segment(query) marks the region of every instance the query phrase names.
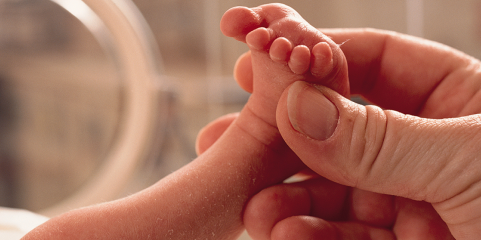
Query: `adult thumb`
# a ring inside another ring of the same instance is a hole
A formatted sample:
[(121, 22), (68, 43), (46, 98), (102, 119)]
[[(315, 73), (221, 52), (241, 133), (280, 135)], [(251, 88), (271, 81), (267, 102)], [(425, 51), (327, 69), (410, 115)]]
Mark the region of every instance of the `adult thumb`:
[[(330, 89), (298, 81), (285, 90), (279, 102), (277, 112), (277, 123), (280, 132), (285, 141), (306, 165), (319, 174), (338, 183), (374, 192), (399, 196), (438, 204), (438, 210), (443, 206), (451, 210), (470, 201), (481, 198), (481, 162), (479, 151), (481, 147), (481, 118), (477, 115), (459, 118), (445, 119), (426, 119), (404, 114), (394, 111), (387, 111), (375, 106), (363, 106), (350, 101)], [(481, 219), (480, 211), (466, 211), (464, 217)], [(479, 201), (476, 209), (481, 209)]]

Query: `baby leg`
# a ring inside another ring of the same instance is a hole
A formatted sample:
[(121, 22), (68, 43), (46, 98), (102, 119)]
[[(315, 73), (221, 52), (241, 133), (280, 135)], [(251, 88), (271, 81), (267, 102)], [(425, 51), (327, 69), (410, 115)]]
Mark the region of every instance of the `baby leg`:
[(222, 21), (222, 30), (227, 35), (248, 43), (252, 50), (253, 73), (254, 79), (252, 96), (244, 109), (213, 145), (195, 160), (146, 189), (123, 199), (72, 211), (52, 219), (29, 234), (24, 239), (155, 239), (235, 239), (242, 231), (242, 215), (246, 204), (251, 197), (259, 191), (282, 181), (305, 167), (302, 163), (283, 141), (276, 127), (275, 120), (276, 105), (281, 94), (288, 85), (297, 80), (302, 80), (325, 84), (343, 93), (348, 94), (346, 63), (344, 57), (336, 44), (308, 24), (293, 10), (283, 5), (273, 4), (252, 9), (242, 8), (235, 8), (227, 12)]

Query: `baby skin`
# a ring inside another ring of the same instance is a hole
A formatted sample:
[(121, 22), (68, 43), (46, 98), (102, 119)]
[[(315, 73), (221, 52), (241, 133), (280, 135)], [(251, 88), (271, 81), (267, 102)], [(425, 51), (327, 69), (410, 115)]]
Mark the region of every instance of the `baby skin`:
[[(233, 121), (215, 143), (198, 143), (200, 155), (192, 162), (146, 189), (127, 198), (71, 211), (52, 219), (26, 235), (23, 239), (236, 239), (243, 230), (242, 218), (245, 205), (252, 196), (265, 188), (281, 182), (305, 167), (283, 141), (276, 127), (275, 115), (277, 103), (283, 91), (293, 82), (301, 80), (325, 85), (345, 95), (349, 94), (347, 74), (347, 63), (338, 45), (311, 26), (292, 9), (281, 4), (270, 4), (251, 9), (239, 7), (228, 10), (221, 21), (221, 29), (225, 35), (246, 43), (251, 50), (254, 82), (239, 82), (242, 87), (253, 94), (240, 114), (225, 117)], [(248, 74), (248, 72), (238, 72), (234, 74)], [(245, 64), (245, 60), (238, 63)]]
[[(225, 35), (246, 43), (250, 49), (252, 62), (253, 82), (238, 82), (247, 91), (253, 93), (246, 106), (250, 110), (263, 121), (275, 127), (275, 115), (277, 102), (282, 92), (294, 81), (305, 81), (325, 85), (347, 97), (349, 93), (348, 73), (346, 60), (338, 45), (304, 20), (296, 11), (289, 7), (281, 4), (269, 4), (253, 8), (238, 7), (228, 10), (224, 15), (221, 22), (221, 30)], [(247, 74), (240, 69), (236, 74)], [(235, 77), (239, 79), (246, 79), (241, 77)]]

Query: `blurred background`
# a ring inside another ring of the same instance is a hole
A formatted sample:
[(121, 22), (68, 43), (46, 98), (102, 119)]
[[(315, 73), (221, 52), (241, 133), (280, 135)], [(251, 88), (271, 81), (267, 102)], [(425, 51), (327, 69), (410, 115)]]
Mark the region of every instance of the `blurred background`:
[[(89, 31), (73, 16), (49, 0), (0, 0), (0, 206), (23, 208), (35, 211), (51, 206), (79, 189), (98, 169), (116, 137), (116, 132), (122, 122), (120, 118), (123, 108), (125, 91), (122, 79), (122, 71), (116, 68), (115, 58), (107, 54)], [(163, 87), (158, 90), (167, 100), (167, 107), (159, 108), (159, 112), (167, 116), (166, 125), (152, 125), (152, 132), (164, 139), (148, 149), (149, 154), (136, 171), (135, 176), (118, 196), (125, 196), (146, 187), (195, 158), (194, 142), (197, 132), (210, 121), (224, 114), (240, 110), (249, 96), (238, 87), (232, 77), (232, 70), (237, 57), (248, 49), (245, 45), (222, 35), (219, 30), (219, 22), (223, 12), (232, 7), (240, 5), (252, 7), (269, 2), (254, 0), (133, 0), (152, 30), (161, 58), (158, 64), (162, 70), (158, 80)], [(324, 28), (367, 27), (385, 29), (414, 35), (444, 43), (476, 57), (481, 58), (481, 0), (452, 1), (448, 0), (404, 0), (394, 1), (372, 0), (359, 1), (355, 0), (279, 1), (290, 5), (314, 26)]]

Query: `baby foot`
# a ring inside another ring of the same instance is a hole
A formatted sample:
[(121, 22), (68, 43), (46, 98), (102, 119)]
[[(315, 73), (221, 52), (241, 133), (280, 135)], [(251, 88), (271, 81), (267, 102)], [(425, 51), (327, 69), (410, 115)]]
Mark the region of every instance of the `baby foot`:
[(268, 4), (254, 8), (236, 7), (229, 10), (225, 13), (221, 21), (221, 30), (225, 35), (246, 43), (251, 50), (253, 74), (253, 93), (246, 106), (258, 117), (271, 125), (276, 126), (275, 119), (275, 113), (278, 101), (285, 88), (295, 81), (301, 80), (325, 85), (339, 92), (345, 96), (349, 95), (349, 87), (346, 60), (338, 45), (307, 22), (294, 9), (282, 4)]

